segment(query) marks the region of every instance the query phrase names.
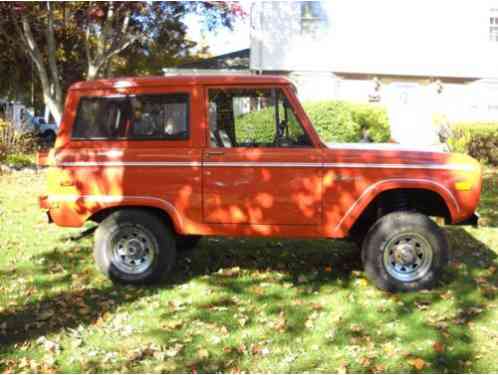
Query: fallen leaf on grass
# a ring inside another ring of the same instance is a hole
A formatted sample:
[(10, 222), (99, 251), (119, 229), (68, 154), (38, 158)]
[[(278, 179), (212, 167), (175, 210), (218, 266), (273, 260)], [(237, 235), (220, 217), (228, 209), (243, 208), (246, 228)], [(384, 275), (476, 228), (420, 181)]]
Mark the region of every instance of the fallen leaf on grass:
[(209, 358), (209, 352), (205, 349), (199, 349), (197, 353), (198, 358), (202, 360), (205, 359)]
[(174, 357), (179, 354), (179, 352), (183, 349), (183, 345), (178, 343), (173, 346), (174, 347), (168, 348), (165, 352), (165, 354), (169, 357)]
[(414, 367), (418, 370), (422, 370), (425, 366), (426, 368), (426, 363), (423, 359), (419, 358), (413, 358), (408, 360), (408, 363)]
[(279, 332), (281, 333), (285, 331), (287, 327), (287, 323), (284, 311), (281, 311), (279, 314), (277, 321), (275, 322), (274, 329)]
[(362, 287), (366, 287), (368, 285), (368, 281), (364, 278), (359, 278), (361, 279), (358, 279), (356, 283), (358, 283), (356, 284)]
[(438, 353), (443, 353), (445, 350), (444, 344), (439, 341), (437, 341), (433, 343), (433, 349)]
[(340, 374), (346, 374), (347, 372), (347, 364), (343, 363), (341, 363), (337, 370), (337, 373)]
[(167, 330), (174, 330), (179, 328), (183, 325), (183, 321), (181, 320), (173, 320), (161, 325), (161, 328), (163, 328)]
[(218, 274), (219, 274), (226, 277), (232, 277), (238, 275), (240, 272), (240, 267), (232, 267), (234, 268), (225, 269), (221, 268), (218, 272)]

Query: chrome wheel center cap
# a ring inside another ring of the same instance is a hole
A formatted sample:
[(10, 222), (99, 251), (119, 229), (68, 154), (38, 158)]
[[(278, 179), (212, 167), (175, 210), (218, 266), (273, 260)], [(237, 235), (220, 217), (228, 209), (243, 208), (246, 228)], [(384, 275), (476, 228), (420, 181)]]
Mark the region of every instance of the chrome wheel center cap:
[(144, 251), (144, 249), (143, 244), (139, 241), (135, 239), (132, 239), (127, 242), (126, 247), (126, 252), (128, 256), (135, 258), (139, 258), (143, 255)]
[(399, 246), (395, 251), (394, 257), (397, 263), (401, 264), (405, 266), (413, 264), (415, 262), (416, 256), (413, 247), (406, 244)]

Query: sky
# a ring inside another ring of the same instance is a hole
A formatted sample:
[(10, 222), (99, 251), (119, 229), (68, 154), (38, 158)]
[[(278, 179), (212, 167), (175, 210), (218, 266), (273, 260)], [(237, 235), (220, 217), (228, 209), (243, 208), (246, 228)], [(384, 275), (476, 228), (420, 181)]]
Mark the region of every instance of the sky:
[[(233, 30), (224, 28), (211, 32), (202, 30), (202, 26), (200, 21), (200, 17), (192, 14), (187, 16), (185, 21), (188, 27), (188, 38), (200, 44), (208, 45), (210, 53), (214, 56), (236, 51), (242, 49), (249, 48), (249, 16), (242, 20), (238, 20), (234, 25)], [(247, 6), (246, 7), (246, 11), (248, 11)]]

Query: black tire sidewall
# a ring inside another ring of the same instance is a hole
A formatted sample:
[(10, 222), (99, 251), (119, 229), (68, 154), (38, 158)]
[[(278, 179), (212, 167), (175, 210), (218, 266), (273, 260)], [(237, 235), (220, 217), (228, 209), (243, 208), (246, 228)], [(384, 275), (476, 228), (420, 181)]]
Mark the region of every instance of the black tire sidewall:
[[(158, 280), (164, 272), (169, 272), (173, 266), (175, 260), (176, 252), (174, 237), (170, 229), (160, 218), (155, 215), (141, 210), (127, 209), (115, 212), (106, 218), (99, 226), (95, 234), (94, 256), (97, 263), (102, 272), (115, 282), (133, 284), (151, 283)], [(148, 232), (155, 246), (154, 247), (156, 251), (153, 263), (144, 272), (136, 274), (127, 273), (114, 266), (112, 258), (112, 242), (115, 235), (125, 227), (130, 225), (139, 227)]]
[[(437, 281), (440, 277), (443, 269), (448, 262), (448, 244), (445, 236), (441, 229), (431, 220), (426, 216), (422, 214), (410, 212), (394, 212), (379, 219), (372, 227), (365, 238), (362, 249), (362, 257), (367, 277), (378, 287), (384, 290), (393, 292), (400, 291), (413, 291), (423, 289), (428, 289), (434, 286)], [(433, 254), (431, 266), (427, 273), (422, 278), (409, 282), (405, 282), (398, 280), (390, 275), (385, 268), (383, 259), (387, 244), (393, 237), (403, 233), (415, 233), (423, 237), (429, 244), (432, 248)]]

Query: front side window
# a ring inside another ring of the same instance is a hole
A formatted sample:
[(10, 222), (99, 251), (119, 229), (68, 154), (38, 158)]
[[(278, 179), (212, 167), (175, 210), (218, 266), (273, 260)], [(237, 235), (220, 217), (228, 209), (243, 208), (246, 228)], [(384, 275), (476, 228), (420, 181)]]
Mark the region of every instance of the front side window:
[(117, 98), (109, 97), (87, 97), (81, 98), (75, 123), (73, 127), (72, 138), (79, 140), (104, 139), (147, 140), (184, 140), (189, 138), (189, 94), (178, 93), (178, 94), (144, 95)]
[(209, 89), (209, 115), (210, 143), (212, 147), (309, 147), (311, 143), (294, 113), (285, 95), (281, 89)]

